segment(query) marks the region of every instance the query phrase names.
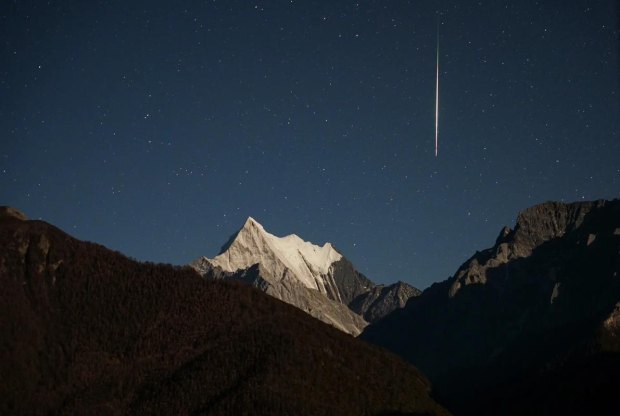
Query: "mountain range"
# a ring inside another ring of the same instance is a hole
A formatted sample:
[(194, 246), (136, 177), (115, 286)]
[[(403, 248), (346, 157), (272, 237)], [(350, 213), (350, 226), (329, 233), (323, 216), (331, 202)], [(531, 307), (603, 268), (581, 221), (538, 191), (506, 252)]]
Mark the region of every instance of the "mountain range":
[(429, 396), (430, 384), (420, 372), (393, 354), (359, 340), (313, 318), (294, 307), (239, 282), (203, 279), (191, 268), (149, 263), (140, 263), (96, 244), (79, 241), (44, 221), (30, 221), (17, 210), (0, 208), (0, 365), (0, 415), (95, 414), (118, 415), (134, 414), (237, 415), (384, 415), (449, 414)]
[(322, 321), (353, 335), (358, 335), (369, 322), (375, 322), (396, 309), (403, 307), (410, 297), (418, 295), (420, 291), (405, 283), (399, 282), (388, 286), (378, 285), (356, 270), (352, 263), (329, 243), (319, 246), (305, 241), (294, 234), (279, 238), (271, 234), (259, 223), (250, 216), (239, 231), (234, 234), (222, 248), (219, 254), (212, 259), (202, 257), (189, 264), (205, 278), (228, 279), (240, 281), (253, 286), (276, 298), (293, 305)]
[(0, 414), (231, 414), (386, 415), (422, 414), (493, 415), (616, 415), (620, 368), (620, 200), (571, 203), (546, 202), (523, 210), (512, 227), (503, 227), (491, 247), (476, 252), (457, 269), (453, 276), (420, 292), (407, 284), (377, 285), (362, 274), (331, 244), (315, 245), (293, 235), (276, 238), (250, 217), (213, 258), (202, 257), (186, 267), (137, 262), (96, 244), (79, 241), (43, 221), (30, 221), (16, 209), (0, 208), (0, 356)]

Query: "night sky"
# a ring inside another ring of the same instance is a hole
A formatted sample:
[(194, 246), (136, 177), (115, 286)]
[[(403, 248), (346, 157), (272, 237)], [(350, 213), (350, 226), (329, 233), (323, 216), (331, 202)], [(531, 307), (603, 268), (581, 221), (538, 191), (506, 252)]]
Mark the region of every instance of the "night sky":
[[(570, 201), (620, 197), (619, 11), (617, 1), (215, 1), (3, 1), (0, 7), (0, 203), (17, 207), (31, 218), (42, 218), (81, 239), (97, 242), (137, 259), (184, 264), (202, 255), (213, 256), (250, 215), (278, 236), (294, 233), (314, 243), (331, 242), (363, 272), (378, 283), (404, 280), (422, 289), (453, 274), (459, 265), (476, 251), (491, 246), (503, 225), (513, 225), (518, 211), (547, 200)], [(436, 44), (438, 20), (440, 65), (439, 156), (434, 157)]]

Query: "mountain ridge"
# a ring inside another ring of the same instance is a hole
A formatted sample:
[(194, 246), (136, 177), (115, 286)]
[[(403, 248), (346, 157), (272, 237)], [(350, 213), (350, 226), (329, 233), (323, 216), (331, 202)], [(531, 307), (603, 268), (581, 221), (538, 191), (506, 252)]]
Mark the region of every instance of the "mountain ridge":
[[(567, 203), (552, 202), (540, 204), (526, 209), (518, 215), (514, 229), (504, 227), (492, 247), (475, 253), (449, 279), (434, 284), (409, 302), (405, 308), (396, 311), (366, 329), (360, 337), (397, 353), (423, 370), (435, 384), (445, 404), (458, 414), (503, 414), (544, 413), (542, 406), (563, 408), (569, 415), (584, 411), (595, 402), (608, 410), (613, 408), (606, 393), (618, 386), (610, 376), (619, 369), (616, 357), (620, 352), (619, 329), (620, 287), (620, 200)], [(580, 390), (579, 373), (586, 377), (597, 377), (597, 387), (589, 401), (575, 392)], [(543, 379), (552, 381), (562, 387), (553, 392), (528, 388), (528, 383), (544, 388)], [(494, 407), (472, 399), (482, 394), (494, 399)], [(562, 404), (568, 394), (574, 402), (572, 407)], [(562, 374), (570, 375), (571, 383), (562, 381)], [(604, 361), (609, 360), (609, 370), (602, 371)], [(516, 397), (517, 390), (531, 396)], [(600, 369), (595, 372), (588, 370), (591, 365)]]

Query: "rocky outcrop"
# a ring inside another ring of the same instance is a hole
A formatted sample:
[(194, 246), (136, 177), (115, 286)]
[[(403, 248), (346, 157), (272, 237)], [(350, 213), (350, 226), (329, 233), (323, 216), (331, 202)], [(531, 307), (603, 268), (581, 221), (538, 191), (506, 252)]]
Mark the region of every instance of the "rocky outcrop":
[(16, 219), (21, 221), (25, 221), (28, 220), (27, 216), (20, 211), (15, 208), (6, 206), (0, 206), (0, 220), (5, 219), (11, 218)]
[[(522, 211), (518, 216), (514, 229), (503, 227), (493, 247), (477, 253), (461, 266), (454, 277), (448, 295), (453, 296), (464, 286), (471, 284), (483, 284), (487, 282), (487, 270), (492, 269), (517, 259), (530, 256), (533, 250), (548, 241), (562, 237), (581, 226), (588, 213), (605, 205), (605, 201), (601, 201), (567, 204), (555, 202), (549, 202), (537, 205)], [(587, 244), (591, 243), (596, 236), (590, 234), (587, 238)]]
[(391, 285), (378, 285), (373, 287), (368, 291), (357, 296), (349, 305), (352, 310), (362, 316), (368, 322), (373, 323), (386, 316), (392, 312), (405, 306), (409, 299), (419, 295), (421, 291), (403, 282), (398, 282)]
[(353, 300), (360, 295), (367, 292), (375, 286), (373, 282), (354, 268), (353, 264), (344, 256), (331, 264), (329, 272), (336, 286), (338, 295), (331, 298), (340, 302), (346, 305), (350, 305)]

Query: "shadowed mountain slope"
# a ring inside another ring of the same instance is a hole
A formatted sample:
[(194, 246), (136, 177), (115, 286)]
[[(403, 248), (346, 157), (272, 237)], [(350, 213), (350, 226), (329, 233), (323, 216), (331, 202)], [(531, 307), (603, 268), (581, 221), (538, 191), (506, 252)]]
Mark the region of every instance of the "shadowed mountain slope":
[(432, 286), (399, 310), (366, 329), (362, 338), (386, 347), (412, 362), (428, 375), (446, 404), (458, 414), (578, 414), (597, 408), (612, 414), (617, 411), (613, 392), (619, 388), (620, 316), (620, 200), (566, 204), (545, 202), (520, 213), (514, 229), (504, 228), (493, 247), (477, 253), (461, 266), (452, 278)]
[(247, 286), (232, 282), (204, 280), (190, 268), (137, 262), (99, 245), (79, 241), (42, 221), (28, 221), (4, 208), (0, 213), (0, 331), (0, 413), (17, 415), (58, 414), (154, 414), (265, 415), (277, 414), (338, 415), (384, 414), (446, 414), (429, 396), (429, 383), (417, 370), (386, 351), (366, 344), (312, 318), (301, 311)]
[(417, 296), (421, 293), (421, 291), (403, 282), (399, 282), (389, 285), (378, 285), (373, 287), (368, 291), (356, 297), (349, 305), (353, 311), (363, 316), (365, 320), (371, 323), (375, 322), (388, 315), (393, 311), (404, 307), (410, 298)]

